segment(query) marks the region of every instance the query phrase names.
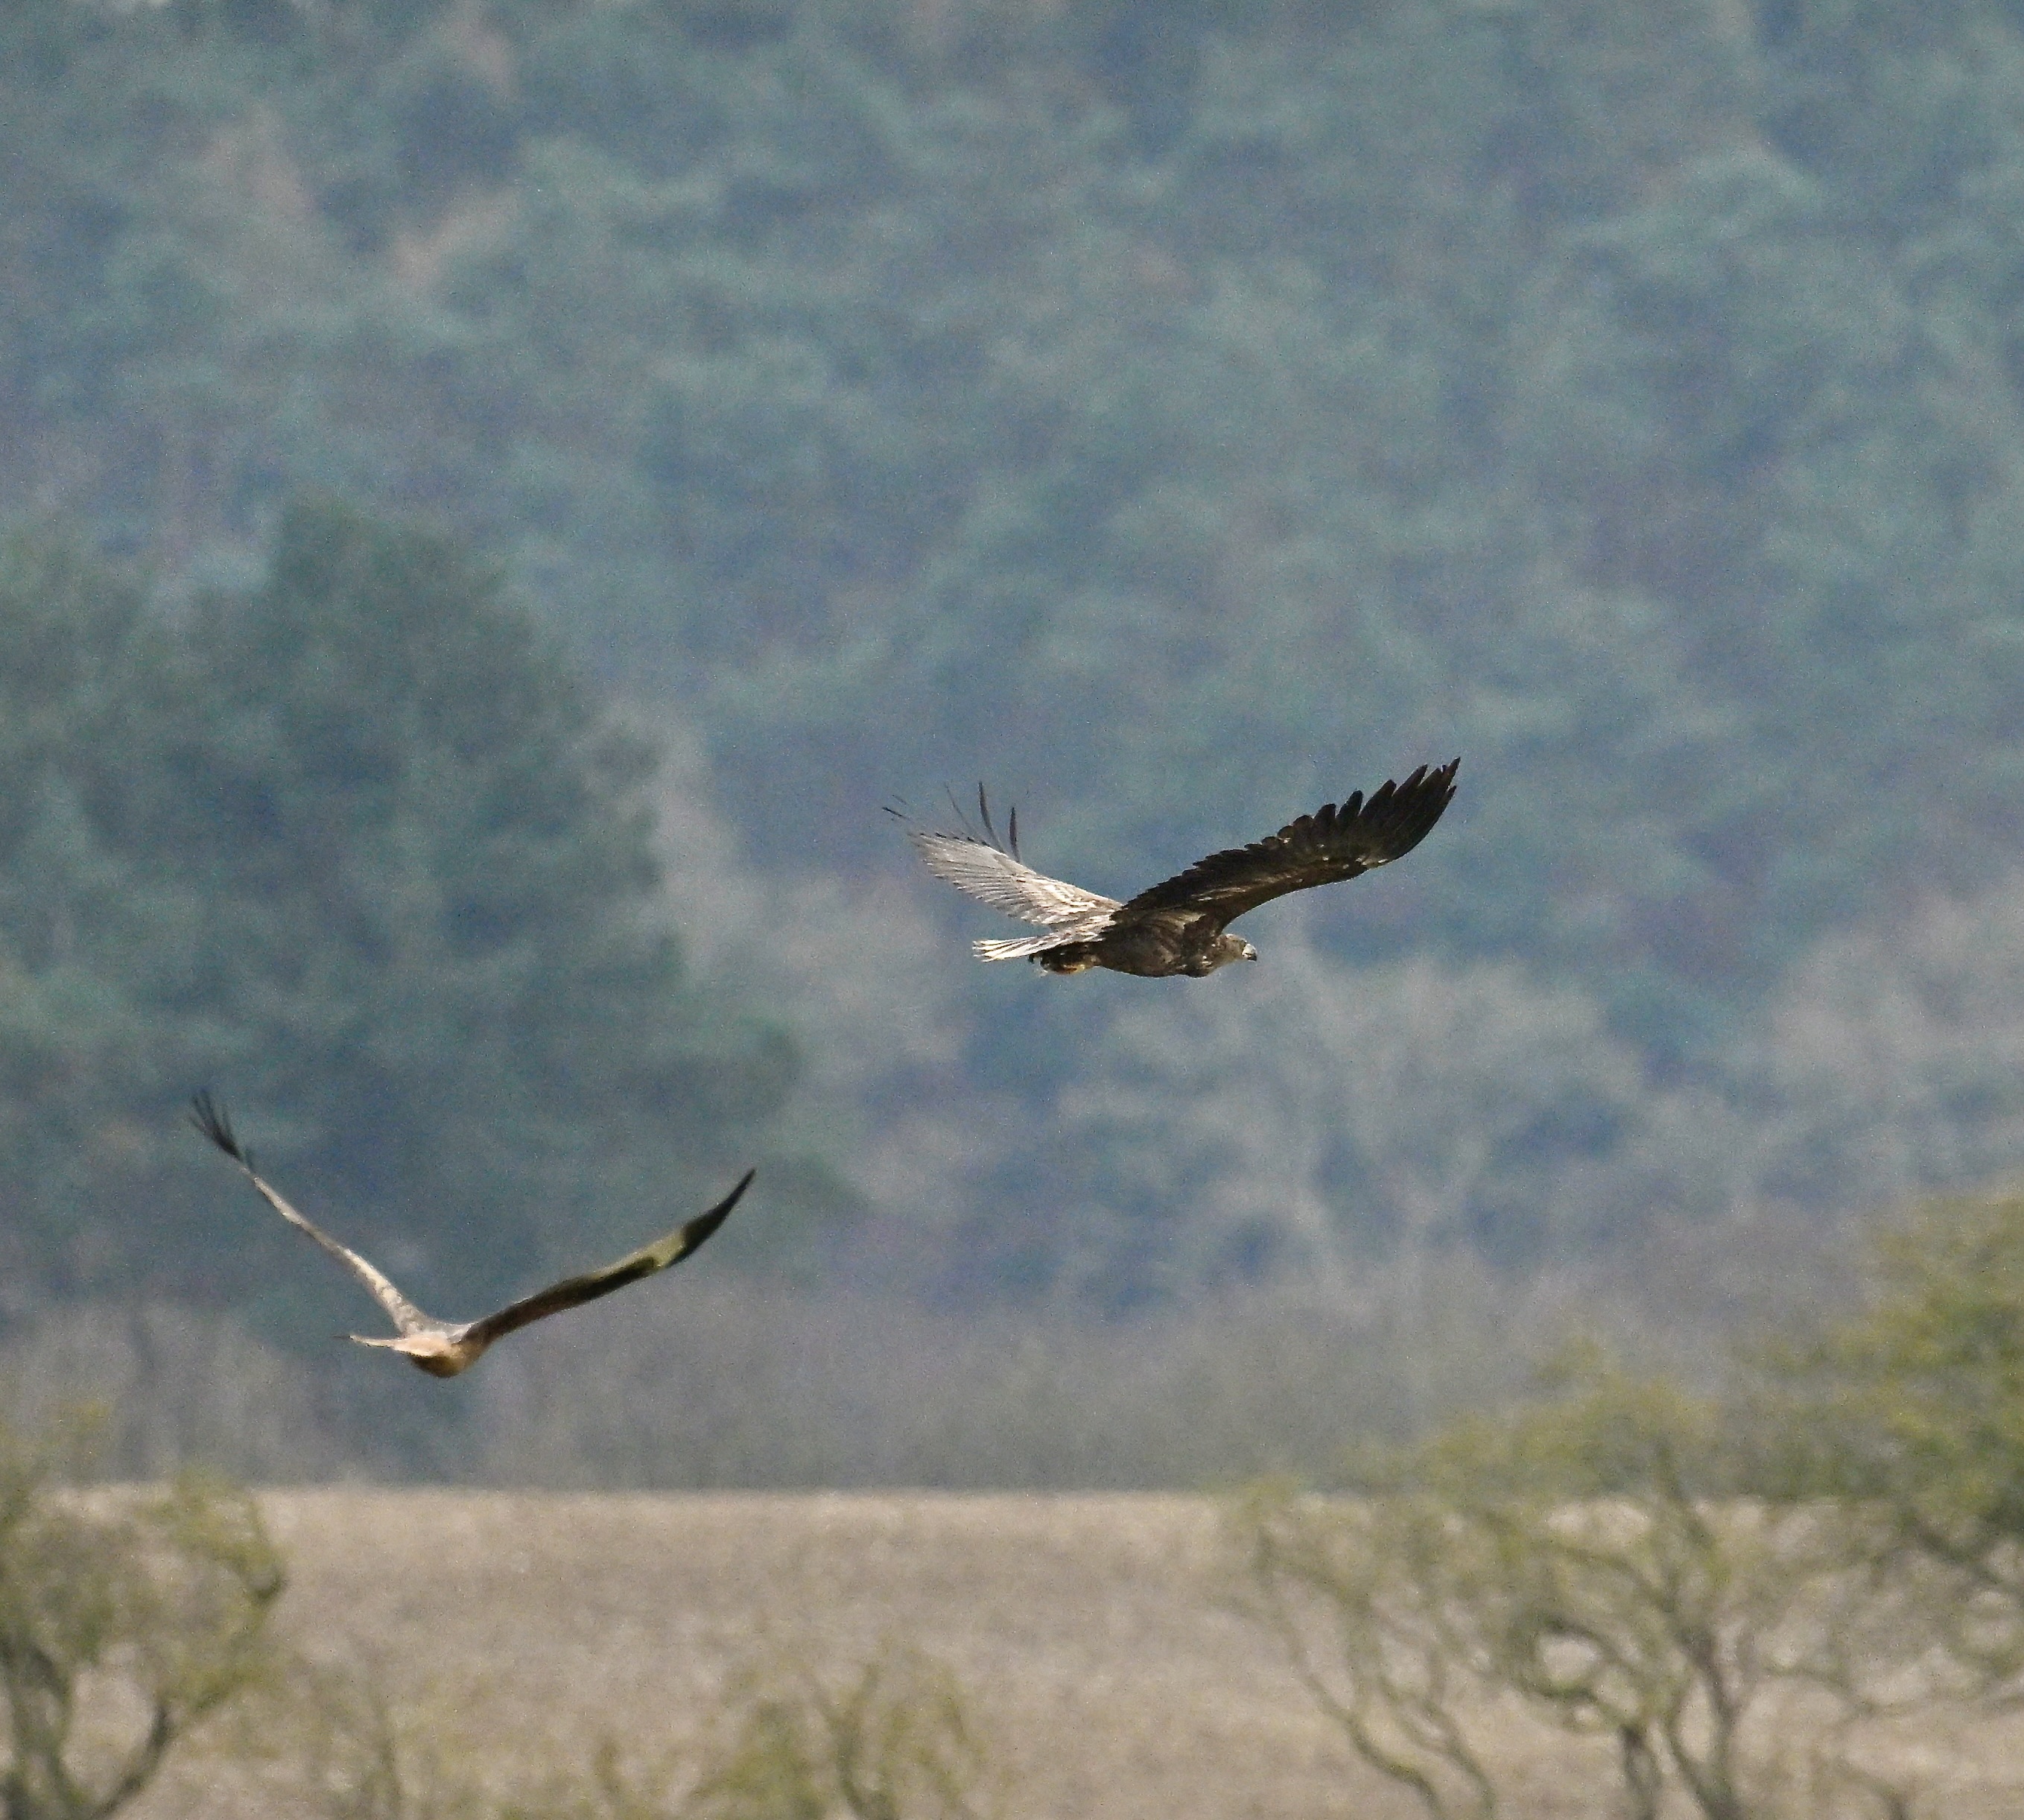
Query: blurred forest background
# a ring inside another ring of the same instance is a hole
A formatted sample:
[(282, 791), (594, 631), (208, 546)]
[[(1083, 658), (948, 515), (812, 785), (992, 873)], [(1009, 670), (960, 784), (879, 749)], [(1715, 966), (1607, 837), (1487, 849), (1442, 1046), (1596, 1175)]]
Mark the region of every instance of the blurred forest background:
[[(2024, 6), (2000, 0), (12, 0), (0, 24), (0, 1363), (27, 1401), (82, 1386), (119, 1399), (126, 1470), (203, 1451), (246, 1473), (427, 1473), (552, 1483), (1182, 1483), (1292, 1464), (1502, 1387), (1567, 1314), (1628, 1326), (1691, 1364), (1746, 1317), (1833, 1290), (1847, 1220), (2004, 1176), (2024, 1153)], [(1461, 753), (1461, 795), (1406, 864), (1247, 922), (1260, 965), (1197, 984), (978, 968), (965, 945), (997, 920), (921, 875), (881, 804), (988, 780), (1042, 868), (1120, 895), (1324, 802)], [(284, 1191), (451, 1313), (636, 1243), (758, 1165), (752, 1200), (681, 1277), (528, 1336), (447, 1388), (335, 1341), (368, 1311), (178, 1121), (198, 1085), (218, 1090)]]

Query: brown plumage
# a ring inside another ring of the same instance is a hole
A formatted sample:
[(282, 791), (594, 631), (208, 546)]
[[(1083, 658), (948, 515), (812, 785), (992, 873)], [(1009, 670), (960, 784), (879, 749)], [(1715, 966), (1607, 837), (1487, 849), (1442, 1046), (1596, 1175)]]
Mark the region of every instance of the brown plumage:
[(1459, 758), (1441, 768), (1419, 767), (1402, 783), (1388, 780), (1366, 800), (1361, 792), (1295, 820), (1263, 840), (1214, 853), (1123, 903), (1038, 873), (1018, 857), (1016, 813), (1006, 842), (999, 839), (980, 785), (983, 833), (946, 834), (910, 827), (908, 834), (930, 870), (966, 893), (1047, 931), (1035, 937), (977, 941), (974, 951), (985, 962), (1028, 957), (1050, 973), (1074, 973), (1099, 967), (1147, 977), (1203, 976), (1232, 961), (1257, 958), (1252, 944), (1226, 932), (1228, 923), (1258, 905), (1292, 892), (1355, 877), (1409, 853), (1432, 829), (1454, 794)]
[(394, 1349), (430, 1374), (448, 1378), (467, 1370), (496, 1340), (537, 1320), (595, 1300), (682, 1260), (711, 1236), (735, 1205), (754, 1176), (750, 1170), (723, 1201), (664, 1237), (597, 1271), (566, 1279), (476, 1320), (461, 1323), (442, 1320), (419, 1311), (368, 1260), (330, 1237), (287, 1202), (256, 1172), (251, 1152), (239, 1143), (222, 1109), (204, 1092), (193, 1099), (189, 1117), (193, 1126), (234, 1162), (270, 1206), (355, 1274), (401, 1330), (396, 1337), (349, 1336), (361, 1345)]

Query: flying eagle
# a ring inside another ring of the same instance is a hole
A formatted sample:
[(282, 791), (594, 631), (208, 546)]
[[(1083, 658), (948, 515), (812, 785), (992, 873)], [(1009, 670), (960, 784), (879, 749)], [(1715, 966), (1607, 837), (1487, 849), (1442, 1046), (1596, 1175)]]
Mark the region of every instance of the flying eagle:
[(392, 1348), (433, 1376), (448, 1378), (465, 1371), (497, 1340), (538, 1319), (594, 1300), (682, 1260), (710, 1237), (735, 1206), (754, 1176), (750, 1170), (724, 1200), (678, 1229), (600, 1270), (565, 1279), (475, 1321), (460, 1323), (438, 1319), (420, 1311), (367, 1259), (328, 1236), (290, 1205), (256, 1173), (251, 1151), (239, 1143), (222, 1109), (204, 1092), (193, 1099), (189, 1118), (195, 1128), (236, 1163), (271, 1207), (357, 1275), (400, 1330), (397, 1337), (349, 1336), (361, 1345)]
[(1006, 842), (999, 842), (981, 784), (978, 805), (984, 833), (948, 834), (909, 827), (908, 834), (930, 870), (971, 897), (1045, 930), (1038, 936), (974, 942), (974, 952), (984, 962), (1028, 958), (1050, 973), (1072, 974), (1099, 967), (1145, 977), (1204, 976), (1228, 963), (1257, 959), (1252, 944), (1226, 931), (1229, 923), (1263, 903), (1292, 892), (1354, 877), (1408, 853), (1431, 830), (1453, 797), (1460, 759), (1443, 766), (1418, 768), (1402, 783), (1388, 780), (1366, 800), (1361, 793), (1300, 818), (1263, 840), (1214, 853), (1123, 904), (1033, 871), (1019, 858), (1016, 811)]

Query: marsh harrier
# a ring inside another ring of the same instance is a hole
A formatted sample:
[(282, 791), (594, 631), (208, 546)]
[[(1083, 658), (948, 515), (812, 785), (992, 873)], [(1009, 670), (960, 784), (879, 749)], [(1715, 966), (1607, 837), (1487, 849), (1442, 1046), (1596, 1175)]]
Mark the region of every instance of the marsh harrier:
[(726, 1198), (705, 1213), (654, 1242), (597, 1271), (564, 1279), (477, 1320), (459, 1323), (439, 1319), (419, 1311), (368, 1260), (328, 1235), (290, 1205), (256, 1172), (252, 1152), (239, 1142), (224, 1111), (206, 1092), (193, 1099), (189, 1117), (193, 1126), (234, 1162), (271, 1207), (352, 1271), (379, 1302), (400, 1331), (394, 1337), (349, 1336), (361, 1345), (393, 1349), (431, 1375), (451, 1378), (468, 1368), (496, 1340), (534, 1322), (600, 1297), (682, 1260), (709, 1238), (731, 1213), (754, 1177), (750, 1170)]

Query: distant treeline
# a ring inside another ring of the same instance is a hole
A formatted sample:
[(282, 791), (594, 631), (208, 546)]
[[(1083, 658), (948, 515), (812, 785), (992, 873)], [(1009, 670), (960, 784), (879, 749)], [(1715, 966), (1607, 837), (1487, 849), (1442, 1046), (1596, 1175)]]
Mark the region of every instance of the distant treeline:
[[(1343, 1093), (1259, 1161), (1240, 1090), (1281, 1034), (1171, 995), (1143, 1017), (1128, 985), (1022, 995), (996, 971), (955, 988), (990, 1031), (935, 1083), (967, 1082), (1026, 1129), (1067, 1116), (1061, 1143), (962, 1146), (976, 1163), (922, 1190), (923, 1209), (972, 1221), (974, 1281), (1094, 1283), (1109, 1306), (1309, 1260), (1321, 1227), (1368, 1246), (1465, 1242), (1527, 1264), (1738, 1199), (1877, 1200), (2014, 1165), (2018, 1077), (1944, 1034), (1991, 1001), (1937, 924), (1914, 1018), (1869, 993), (1915, 893), (1996, 903), (2015, 863), (2024, 705), (2024, 14), (2004, 2), (1649, 5), (946, 0), (31, 0), (0, 17), (0, 496), (19, 513), (67, 513), (185, 591), (262, 573), (279, 503), (299, 488), (440, 515), (510, 573), (594, 670), (699, 728), (727, 810), (762, 868), (897, 868), (876, 804), (983, 773), (1022, 802), (1036, 857), (1099, 890), (1128, 886), (1421, 761), (1465, 756), (1455, 811), (1397, 875), (1314, 905), (1289, 1093), (1407, 1029), (1414, 1066), (1469, 1052), (1378, 1129)], [(1469, 1154), (1426, 1158), (1422, 1120), (1487, 1099)], [(1868, 1039), (1912, 1028), (1880, 1081), (1854, 1068)], [(424, 1096), (399, 1116), (452, 1138)]]

